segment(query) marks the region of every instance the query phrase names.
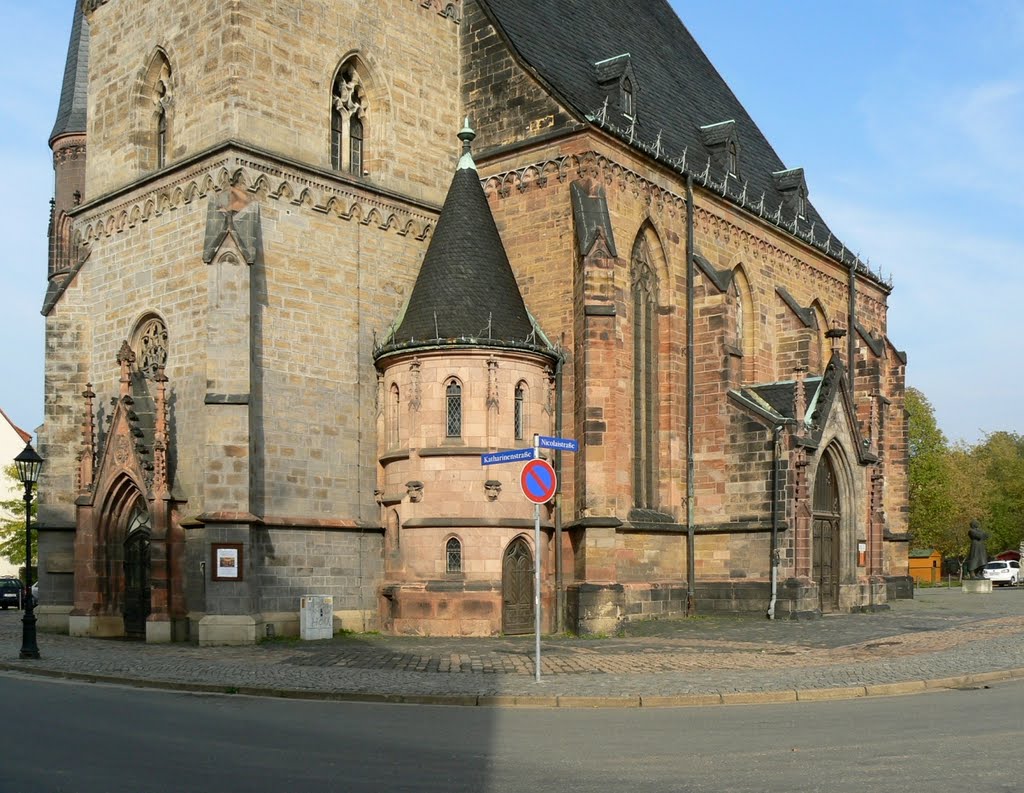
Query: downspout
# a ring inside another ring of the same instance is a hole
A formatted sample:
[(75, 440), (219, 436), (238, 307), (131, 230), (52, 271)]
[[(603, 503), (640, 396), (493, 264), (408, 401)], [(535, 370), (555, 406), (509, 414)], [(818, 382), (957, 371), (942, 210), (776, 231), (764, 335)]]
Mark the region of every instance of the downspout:
[[(556, 632), (561, 633), (565, 630), (564, 622), (565, 596), (563, 585), (562, 530), (562, 501), (561, 497), (562, 479), (562, 452), (556, 448), (555, 453), (556, 486), (554, 519), (555, 525), (555, 556)], [(562, 338), (562, 348), (559, 352), (555, 370), (555, 437), (562, 437), (563, 421), (562, 415), (563, 407), (563, 392), (564, 332)]]
[(847, 366), (849, 374), (849, 386), (851, 397), (854, 393), (855, 377), (854, 365), (855, 361), (855, 325), (856, 321), (855, 308), (856, 286), (856, 260), (850, 264), (849, 273), (849, 287), (848, 310), (849, 319), (848, 336), (848, 355)]
[(778, 551), (778, 499), (779, 477), (779, 450), (782, 425), (775, 425), (772, 430), (773, 446), (771, 520), (770, 555), (770, 599), (767, 612), (767, 617), (770, 621), (775, 619), (775, 610), (777, 599), (778, 571), (779, 556)]
[(687, 232), (686, 244), (687, 274), (687, 378), (686, 383), (687, 425), (686, 516), (687, 538), (687, 595), (686, 612), (687, 616), (693, 616), (696, 610), (695, 593), (694, 481), (694, 456), (695, 452), (694, 431), (694, 401), (695, 397), (694, 374), (695, 358), (694, 335), (694, 283), (695, 279), (694, 244), (694, 221), (692, 176), (687, 172), (686, 179)]

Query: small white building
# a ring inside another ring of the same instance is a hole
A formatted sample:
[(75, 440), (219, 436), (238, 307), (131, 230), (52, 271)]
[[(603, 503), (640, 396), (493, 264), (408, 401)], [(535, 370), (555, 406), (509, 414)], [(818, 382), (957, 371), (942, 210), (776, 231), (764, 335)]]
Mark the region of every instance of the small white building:
[[(32, 439), (31, 435), (14, 424), (4, 411), (0, 407), (0, 469), (4, 468), (13, 463), (14, 459)], [(0, 500), (7, 501), (17, 498), (23, 494), (20, 487), (6, 477), (0, 476)], [(0, 557), (0, 577), (9, 576), (17, 576), (18, 568), (4, 557)], [(0, 519), (5, 520), (12, 517), (8, 512), (0, 507)]]

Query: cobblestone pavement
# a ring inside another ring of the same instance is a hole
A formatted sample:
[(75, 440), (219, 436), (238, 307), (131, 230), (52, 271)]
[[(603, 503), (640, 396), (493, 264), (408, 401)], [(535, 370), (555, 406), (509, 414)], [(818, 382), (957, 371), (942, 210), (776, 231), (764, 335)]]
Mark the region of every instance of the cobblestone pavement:
[(684, 698), (724, 701), (743, 694), (796, 699), (847, 691), (849, 696), (906, 691), (926, 680), (946, 687), (966, 683), (985, 673), (1024, 673), (1024, 588), (997, 590), (989, 595), (965, 595), (958, 589), (919, 590), (914, 600), (895, 602), (890, 610), (872, 614), (841, 614), (808, 621), (770, 621), (758, 618), (704, 617), (633, 624), (614, 638), (545, 637), (542, 643), (542, 681), (534, 681), (533, 636), (475, 639), (349, 635), (323, 641), (271, 640), (255, 646), (202, 648), (189, 644), (148, 645), (137, 642), (75, 638), (40, 633), (41, 660), (20, 660), (21, 612), (0, 612), (0, 672), (27, 672), (96, 680), (114, 680), (189, 689), (298, 696), (392, 698), (406, 701), (440, 696), (470, 704), (484, 701), (552, 705), (554, 698), (629, 698), (672, 705)]

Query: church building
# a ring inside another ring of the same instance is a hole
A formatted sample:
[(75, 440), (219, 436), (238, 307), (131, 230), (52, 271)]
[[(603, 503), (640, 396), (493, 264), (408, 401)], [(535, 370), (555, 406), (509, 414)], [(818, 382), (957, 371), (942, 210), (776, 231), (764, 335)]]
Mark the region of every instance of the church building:
[[(309, 595), (330, 597), (337, 629), (428, 635), (483, 636), (532, 632), (538, 603), (544, 631), (608, 632), (629, 621), (724, 611), (790, 618), (881, 608), (908, 595), (905, 356), (887, 336), (889, 284), (848, 249), (812, 205), (803, 168), (784, 164), (665, 0), (631, 3), (627, 20), (619, 0), (386, 0), (372, 8), (347, 0), (235, 4), (78, 0), (51, 146), (55, 171), (46, 291), (45, 419), (38, 438), (44, 466), (39, 504), (41, 628), (78, 635), (235, 645), (299, 632), (300, 602)], [(502, 450), (533, 449), (536, 436), (577, 440), (542, 451), (558, 473), (555, 494), (541, 506), (538, 544), (533, 504), (522, 493), (523, 460), (486, 465)]]

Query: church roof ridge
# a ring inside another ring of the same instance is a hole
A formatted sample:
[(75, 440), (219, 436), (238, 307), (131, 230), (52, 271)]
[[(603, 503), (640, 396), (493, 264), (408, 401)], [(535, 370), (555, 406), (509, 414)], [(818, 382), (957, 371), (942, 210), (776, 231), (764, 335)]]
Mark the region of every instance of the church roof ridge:
[[(548, 0), (479, 0), (513, 52), (550, 88), (567, 109), (661, 163), (693, 176), (695, 182), (712, 190), (849, 267), (889, 290), (892, 286), (841, 243), (809, 201), (796, 211), (774, 181), (773, 173), (800, 170), (786, 166), (727, 83), (666, 0), (641, 0), (627, 11), (620, 0), (552, 3)], [(594, 73), (627, 58), (634, 77), (631, 114), (625, 114), (613, 87)], [(739, 172), (730, 172), (728, 163), (715, 158), (700, 130), (720, 133), (732, 121), (739, 143)]]

